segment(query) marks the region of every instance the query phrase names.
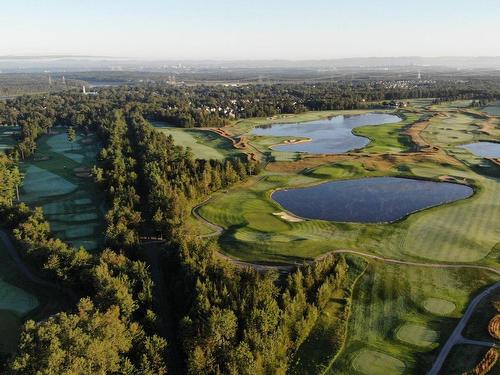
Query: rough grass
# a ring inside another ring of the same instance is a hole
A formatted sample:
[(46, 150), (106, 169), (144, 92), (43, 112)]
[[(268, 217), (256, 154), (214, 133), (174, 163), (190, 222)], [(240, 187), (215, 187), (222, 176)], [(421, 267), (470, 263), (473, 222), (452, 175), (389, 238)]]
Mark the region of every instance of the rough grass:
[(102, 206), (103, 202), (102, 196), (93, 182), (91, 178), (80, 178), (74, 173), (75, 168), (90, 169), (95, 162), (98, 146), (94, 135), (86, 137), (80, 134), (72, 145), (68, 140), (64, 129), (58, 129), (53, 134), (43, 136), (38, 142), (38, 149), (33, 158), (21, 164), (25, 177), (21, 192), (21, 199), (33, 206), (42, 206), (54, 233), (60, 238), (75, 246), (83, 245), (89, 250), (94, 250), (102, 243), (104, 222)]

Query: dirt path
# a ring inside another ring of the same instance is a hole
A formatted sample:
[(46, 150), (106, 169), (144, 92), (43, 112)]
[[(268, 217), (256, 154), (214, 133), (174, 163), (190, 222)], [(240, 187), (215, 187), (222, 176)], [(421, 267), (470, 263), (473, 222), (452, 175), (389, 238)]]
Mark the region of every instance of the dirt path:
[[(426, 375), (437, 375), (439, 372), (444, 362), (453, 346), (460, 343), (469, 343), (475, 345), (481, 345), (485, 343), (481, 342), (479, 343), (473, 340), (463, 339), (462, 332), (478, 304), (493, 291), (498, 288), (500, 288), (500, 281), (499, 281), (488, 288), (474, 298), (470, 303), (467, 309), (447, 341), (442, 348), (431, 369)], [(488, 345), (489, 346), (493, 346), (496, 344)]]
[(61, 291), (66, 294), (74, 301), (78, 301), (78, 298), (74, 292), (68, 289), (59, 286), (53, 283), (43, 279), (34, 274), (30, 269), (24, 262), (19, 255), (10, 237), (4, 230), (0, 230), (0, 240), (2, 240), (9, 255), (16, 265), (21, 274), (25, 277), (32, 282), (36, 284), (47, 288), (54, 289)]

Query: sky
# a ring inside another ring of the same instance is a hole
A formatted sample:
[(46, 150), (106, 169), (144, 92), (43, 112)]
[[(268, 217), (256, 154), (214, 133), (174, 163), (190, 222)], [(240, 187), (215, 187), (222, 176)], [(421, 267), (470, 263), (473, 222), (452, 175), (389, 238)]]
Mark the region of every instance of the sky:
[(0, 0), (0, 55), (40, 55), (53, 54), (92, 55), (149, 59), (217, 59), (221, 60), (242, 59), (288, 59), (295, 60), (385, 56), (500, 56), (500, 0), (343, 0), (137, 0)]

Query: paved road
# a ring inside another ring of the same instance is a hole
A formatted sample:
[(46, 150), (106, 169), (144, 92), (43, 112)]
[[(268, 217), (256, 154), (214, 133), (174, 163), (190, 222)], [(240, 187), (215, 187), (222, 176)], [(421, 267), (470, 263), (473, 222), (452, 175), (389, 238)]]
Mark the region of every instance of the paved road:
[[(474, 298), (470, 303), (465, 312), (447, 341), (442, 348), (431, 369), (426, 375), (437, 375), (439, 372), (444, 362), (453, 346), (460, 343), (467, 343), (467, 339), (463, 339), (462, 333), (475, 309), (482, 299), (488, 296), (492, 292), (500, 287), (500, 281), (499, 281), (488, 288)], [(474, 344), (478, 343), (474, 340), (470, 340)]]
[(0, 230), (0, 240), (5, 244), (5, 248), (16, 265), (18, 269), (23, 275), (25, 277), (32, 282), (41, 286), (53, 289), (56, 289), (65, 293), (73, 300), (76, 302), (78, 298), (75, 293), (68, 289), (59, 286), (53, 283), (43, 279), (39, 277), (31, 271), (20, 257), (11, 239), (8, 235), (4, 230)]

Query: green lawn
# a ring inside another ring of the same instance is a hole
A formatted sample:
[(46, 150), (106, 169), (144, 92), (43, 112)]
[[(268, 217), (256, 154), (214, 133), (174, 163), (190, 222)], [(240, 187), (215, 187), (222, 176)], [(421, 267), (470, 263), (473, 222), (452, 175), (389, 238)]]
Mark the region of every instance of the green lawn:
[(369, 138), (371, 141), (363, 150), (363, 152), (369, 152), (373, 153), (378, 152), (385, 153), (383, 152), (397, 153), (410, 150), (412, 145), (412, 143), (409, 137), (405, 135), (403, 135), (401, 130), (405, 127), (419, 120), (420, 116), (415, 113), (406, 112), (402, 121), (397, 123), (384, 125), (370, 126), (365, 126), (353, 129), (353, 133), (357, 135)]
[(25, 177), (21, 192), (21, 199), (31, 205), (43, 207), (45, 216), (48, 220), (55, 235), (74, 246), (83, 246), (90, 250), (95, 250), (103, 242), (104, 214), (104, 201), (102, 196), (91, 177), (82, 177), (77, 175), (82, 168), (89, 170), (95, 163), (98, 146), (95, 135), (87, 136), (80, 134), (72, 145), (68, 140), (64, 128), (56, 128), (52, 135), (46, 135), (41, 137), (38, 142), (38, 148), (33, 158), (20, 164)]
[[(405, 266), (389, 265), (378, 262), (372, 262), (365, 273), (357, 283), (352, 304), (352, 311), (348, 324), (347, 340), (343, 351), (328, 374), (369, 374), (376, 373), (391, 374), (406, 373), (410, 374), (425, 373), (430, 367), (438, 352), (438, 344), (446, 340), (471, 298), (479, 289), (495, 281), (495, 277), (485, 271), (462, 271)], [(432, 298), (448, 301), (457, 306), (456, 310), (445, 315), (431, 313), (424, 308), (424, 303)]]
[(155, 122), (153, 124), (158, 130), (167, 135), (171, 135), (174, 139), (175, 143), (184, 147), (189, 147), (196, 158), (209, 160), (212, 159), (216, 159), (221, 160), (230, 157), (235, 157), (242, 154), (238, 150), (233, 147), (231, 141), (220, 136), (211, 131), (199, 129), (185, 129), (166, 126), (166, 124)]
[(27, 318), (39, 320), (45, 318), (49, 315), (67, 308), (68, 302), (58, 291), (50, 290), (33, 283), (25, 277), (19, 270), (15, 262), (11, 259), (4, 246), (3, 241), (0, 241), (0, 353), (11, 353), (16, 349), (20, 331), (22, 325)]

